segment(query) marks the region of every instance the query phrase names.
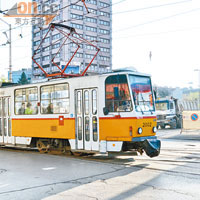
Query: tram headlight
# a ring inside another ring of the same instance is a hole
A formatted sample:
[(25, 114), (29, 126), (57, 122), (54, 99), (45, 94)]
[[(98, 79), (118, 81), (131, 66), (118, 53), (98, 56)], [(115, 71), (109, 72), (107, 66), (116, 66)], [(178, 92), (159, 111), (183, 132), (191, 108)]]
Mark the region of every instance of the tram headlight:
[(143, 131), (141, 127), (139, 128), (138, 129), (138, 134), (142, 134)]
[(153, 129), (153, 133), (156, 133), (157, 129), (156, 127), (153, 127), (152, 131)]

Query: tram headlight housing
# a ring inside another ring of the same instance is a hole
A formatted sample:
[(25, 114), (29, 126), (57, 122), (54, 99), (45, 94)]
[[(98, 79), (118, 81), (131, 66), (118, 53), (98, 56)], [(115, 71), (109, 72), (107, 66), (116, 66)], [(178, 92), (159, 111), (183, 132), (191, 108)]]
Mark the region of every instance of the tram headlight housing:
[(153, 127), (152, 131), (154, 132), (152, 133), (156, 133), (157, 129), (156, 127)]
[(142, 134), (143, 131), (141, 127), (139, 127), (138, 130), (138, 134)]

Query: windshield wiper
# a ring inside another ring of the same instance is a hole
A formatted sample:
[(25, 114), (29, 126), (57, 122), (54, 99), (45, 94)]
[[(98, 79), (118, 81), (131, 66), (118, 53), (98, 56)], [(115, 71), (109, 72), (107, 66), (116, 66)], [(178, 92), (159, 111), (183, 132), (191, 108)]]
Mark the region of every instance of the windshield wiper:
[[(140, 108), (140, 104), (136, 105), (136, 102), (135, 93), (133, 93), (133, 98), (135, 106), (135, 107), (138, 106), (139, 107), (141, 112), (142, 112), (143, 115), (145, 113), (143, 112), (141, 106)], [(138, 102), (139, 104), (139, 101)], [(136, 109), (137, 111), (137, 108)]]

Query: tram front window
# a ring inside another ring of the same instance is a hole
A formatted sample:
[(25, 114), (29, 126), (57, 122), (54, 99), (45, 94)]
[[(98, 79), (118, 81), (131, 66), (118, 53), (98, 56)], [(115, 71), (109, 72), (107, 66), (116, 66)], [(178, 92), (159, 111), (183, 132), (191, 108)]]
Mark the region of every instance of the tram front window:
[(106, 108), (107, 108), (109, 112), (129, 112), (132, 110), (132, 106), (130, 94), (128, 84), (126, 75), (114, 75), (108, 77), (105, 82), (106, 92), (106, 100), (105, 98), (106, 104)]
[(150, 77), (139, 76), (133, 75), (129, 75), (129, 79), (132, 93), (136, 111), (141, 112), (155, 111), (153, 100), (153, 96), (151, 86), (151, 81)]

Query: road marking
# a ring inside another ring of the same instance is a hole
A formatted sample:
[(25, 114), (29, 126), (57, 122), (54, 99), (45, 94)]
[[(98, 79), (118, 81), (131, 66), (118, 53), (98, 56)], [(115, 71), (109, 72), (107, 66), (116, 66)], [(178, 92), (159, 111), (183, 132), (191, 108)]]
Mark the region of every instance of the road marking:
[(0, 185), (0, 188), (2, 188), (10, 185), (8, 184), (3, 184), (5, 185)]
[(54, 167), (50, 167), (46, 168), (42, 168), (42, 170), (46, 171), (49, 170), (53, 170), (57, 168)]

